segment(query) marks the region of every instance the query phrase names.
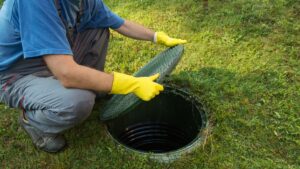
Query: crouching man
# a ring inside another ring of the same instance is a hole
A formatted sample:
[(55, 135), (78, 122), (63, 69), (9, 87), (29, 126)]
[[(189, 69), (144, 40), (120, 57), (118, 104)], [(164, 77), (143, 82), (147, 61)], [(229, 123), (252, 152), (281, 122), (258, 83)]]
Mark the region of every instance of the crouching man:
[(20, 124), (31, 138), (36, 147), (47, 152), (57, 152), (65, 147), (66, 143), (62, 133), (66, 130), (85, 120), (90, 114), (94, 104), (96, 93), (126, 94), (132, 93), (146, 101), (150, 100), (163, 90), (163, 86), (153, 81), (160, 75), (156, 74), (150, 77), (135, 77), (117, 72), (109, 73), (103, 72), (109, 38), (109, 28), (113, 29), (119, 33), (128, 37), (140, 40), (151, 41), (168, 46), (172, 46), (187, 42), (183, 40), (171, 38), (163, 32), (155, 32), (140, 25), (124, 19), (115, 14), (100, 0), (5, 0), (0, 12), (0, 101), (12, 107), (24, 110), (19, 119)]

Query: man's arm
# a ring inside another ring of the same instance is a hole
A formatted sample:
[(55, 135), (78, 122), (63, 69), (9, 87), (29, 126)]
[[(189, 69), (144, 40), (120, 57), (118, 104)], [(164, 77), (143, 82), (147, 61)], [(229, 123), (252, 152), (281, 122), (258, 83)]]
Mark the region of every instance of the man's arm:
[(143, 26), (128, 20), (125, 20), (124, 24), (119, 28), (114, 30), (118, 31), (117, 32), (125, 36), (135, 39), (140, 40), (153, 41), (154, 39), (155, 32)]
[(149, 77), (135, 77), (128, 75), (120, 73), (114, 72), (113, 75), (109, 74), (77, 64), (70, 55), (47, 55), (43, 57), (47, 65), (50, 70), (54, 75), (61, 83), (64, 87), (69, 88), (75, 88), (86, 89), (95, 91), (100, 92), (109, 92), (112, 94), (124, 94), (133, 93), (137, 96), (143, 100), (148, 101), (155, 97), (157, 95), (163, 90), (163, 86), (159, 84), (154, 82), (159, 76), (159, 74), (154, 75)]
[(117, 32), (123, 35), (134, 39), (151, 41), (171, 47), (176, 45), (183, 44), (187, 42), (186, 40), (172, 38), (167, 35), (166, 33), (162, 32), (155, 32), (143, 26), (138, 24), (131, 21), (125, 20), (124, 24), (122, 25), (117, 29), (115, 29)]
[(64, 87), (69, 88), (76, 88), (93, 90), (99, 92), (110, 92), (112, 87), (113, 81), (113, 75), (109, 74), (89, 68), (89, 67), (82, 66), (78, 64), (74, 61), (72, 56), (68, 55), (48, 55), (43, 57), (48, 67), (54, 75), (61, 83)]

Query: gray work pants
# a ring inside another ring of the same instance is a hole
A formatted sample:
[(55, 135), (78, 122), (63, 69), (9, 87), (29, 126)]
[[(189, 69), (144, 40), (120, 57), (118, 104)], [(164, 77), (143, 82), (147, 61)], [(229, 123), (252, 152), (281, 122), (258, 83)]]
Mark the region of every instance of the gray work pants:
[[(21, 108), (26, 115), (31, 125), (46, 133), (53, 134), (60, 133), (72, 127), (86, 119), (90, 114), (93, 107), (96, 94), (93, 91), (63, 87), (59, 81), (53, 76), (45, 65), (36, 66), (33, 62), (42, 63), (42, 60), (31, 60), (33, 67), (29, 67), (23, 64), (30, 64), (27, 59), (19, 62), (16, 66), (5, 72), (0, 72), (0, 101), (14, 108)], [(79, 64), (91, 67), (95, 69), (103, 71), (108, 44), (109, 36), (109, 29), (94, 29), (92, 30), (88, 30), (78, 34), (74, 39), (74, 46), (72, 47), (74, 55), (74, 60)]]

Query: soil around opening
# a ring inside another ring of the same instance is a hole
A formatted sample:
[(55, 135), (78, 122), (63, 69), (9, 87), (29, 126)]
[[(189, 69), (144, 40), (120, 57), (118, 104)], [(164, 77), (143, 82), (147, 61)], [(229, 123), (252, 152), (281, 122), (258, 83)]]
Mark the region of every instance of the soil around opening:
[(201, 104), (193, 97), (190, 94), (183, 91), (167, 87), (161, 94), (149, 102), (144, 102), (131, 110), (130, 112), (107, 122), (107, 128), (110, 135), (118, 142), (127, 148), (144, 153), (169, 153), (187, 147), (197, 140), (201, 137), (201, 131), (206, 125), (206, 116)]

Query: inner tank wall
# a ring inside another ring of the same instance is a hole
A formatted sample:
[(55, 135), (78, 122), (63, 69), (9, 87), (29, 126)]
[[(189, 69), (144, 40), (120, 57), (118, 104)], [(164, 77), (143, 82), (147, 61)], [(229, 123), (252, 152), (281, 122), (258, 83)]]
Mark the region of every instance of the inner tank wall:
[(108, 130), (113, 137), (117, 140), (122, 143), (123, 142), (119, 138), (122, 133), (131, 126), (138, 124), (149, 123), (165, 123), (169, 125), (184, 131), (187, 135), (189, 141), (192, 141), (198, 134), (202, 126), (202, 119), (200, 111), (195, 104), (193, 99), (190, 96), (183, 93), (178, 93), (167, 89), (155, 98), (149, 102), (145, 102), (139, 105), (131, 111), (123, 115), (112, 120), (107, 122)]

